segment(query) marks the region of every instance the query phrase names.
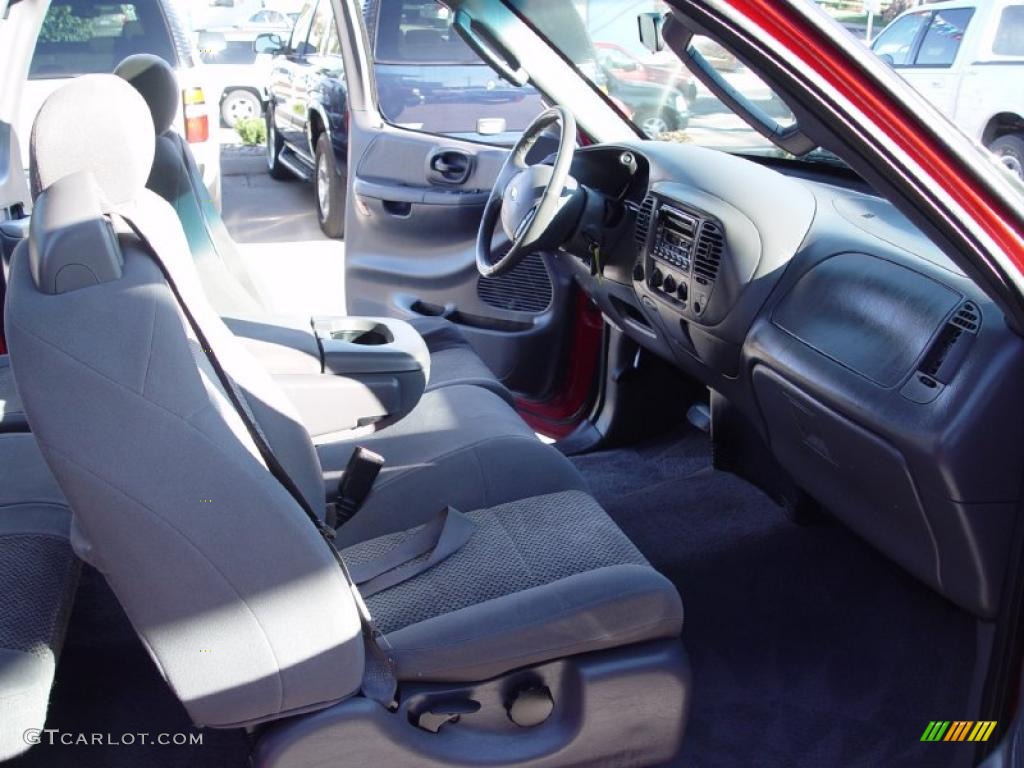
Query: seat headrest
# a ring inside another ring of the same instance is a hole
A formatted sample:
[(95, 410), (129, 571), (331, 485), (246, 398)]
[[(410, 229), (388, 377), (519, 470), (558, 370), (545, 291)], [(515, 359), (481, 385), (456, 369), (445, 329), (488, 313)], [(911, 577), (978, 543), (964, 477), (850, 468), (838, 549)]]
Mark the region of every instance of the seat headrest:
[(160, 135), (169, 130), (176, 116), (181, 96), (176, 76), (170, 65), (160, 57), (150, 54), (137, 54), (126, 57), (115, 69), (114, 74), (129, 82), (143, 97), (147, 103), (151, 112), (156, 135)]
[(78, 77), (49, 95), (35, 118), (30, 139), (30, 178), (34, 198), (61, 178), (84, 171), (92, 175), (103, 198), (110, 204), (116, 205), (133, 201), (145, 187), (153, 162), (155, 147), (152, 116), (142, 96), (124, 80), (111, 74), (91, 74)]

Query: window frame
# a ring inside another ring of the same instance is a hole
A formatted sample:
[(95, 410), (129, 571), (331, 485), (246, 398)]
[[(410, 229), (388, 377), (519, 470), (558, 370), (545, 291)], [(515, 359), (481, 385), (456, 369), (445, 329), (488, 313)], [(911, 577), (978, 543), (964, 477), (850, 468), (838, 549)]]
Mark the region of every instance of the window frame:
[[(317, 55), (321, 55), (324, 47), (330, 36), (331, 27), (335, 27), (333, 5), (329, 0), (319, 0), (310, 19), (310, 27), (307, 33), (306, 40), (307, 51), (306, 55), (310, 56)], [(321, 37), (315, 44), (311, 41), (314, 28), (318, 20), (321, 16), (322, 12), (327, 18)]]
[(304, 36), (300, 41), (296, 40), (296, 33), (300, 32), (300, 27), (305, 17), (304, 11), (294, 25), (288, 41), (288, 55), (291, 57), (301, 57), (310, 56), (308, 49), (301, 52), (297, 50), (297, 43), (307, 44), (312, 26), (313, 19), (320, 2), (329, 2), (329, 0), (313, 0), (309, 7), (309, 13)]
[[(364, 14), (367, 37), (369, 44), (369, 53), (372, 64), (392, 65), (397, 66), (443, 66), (447, 67), (464, 66), (474, 66), (478, 63), (484, 63), (466, 46), (472, 55), (470, 60), (419, 60), (411, 59), (407, 60), (378, 57), (377, 50), (380, 27), (380, 16), (383, 4), (386, 0), (377, 0), (368, 19)], [(428, 0), (435, 5), (446, 7), (440, 0)]]
[[(907, 59), (910, 63), (895, 64), (890, 65), (896, 70), (916, 68), (916, 59), (925, 34), (930, 27), (934, 17), (934, 11), (923, 11), (917, 10), (900, 17), (891, 24), (887, 29), (904, 19), (915, 15), (919, 15), (923, 18), (923, 22), (918, 30), (910, 47)], [(877, 55), (879, 55), (874, 46), (882, 39), (881, 35), (872, 43), (871, 49)]]
[[(191, 51), (182, 51), (176, 32), (175, 21), (170, 16), (164, 0), (133, 0), (127, 4), (134, 5), (138, 14), (138, 9), (148, 2), (152, 3), (152, 21), (159, 21), (171, 54), (171, 58), (168, 62), (175, 70), (195, 64), (191, 59)], [(62, 73), (47, 75), (32, 74), (32, 67), (40, 40), (37, 36), (29, 62), (29, 70), (26, 76), (26, 81), (37, 81), (70, 79), (86, 74), (104, 73), (108, 70), (77, 72), (72, 74)], [(114, 5), (118, 3), (94, 0), (93, 6), (108, 4)], [(48, 7), (43, 22), (53, 8), (60, 5), (51, 3)], [(116, 37), (110, 39), (120, 39)]]
[(999, 18), (991, 26), (991, 30), (985, 47), (986, 55), (985, 61), (977, 63), (996, 64), (1019, 64), (1024, 62), (1024, 50), (1018, 54), (996, 52), (995, 48), (999, 30), (1005, 15), (1009, 11), (1013, 10), (1024, 13), (1024, 3), (1013, 3), (1005, 5), (1000, 11)]
[[(956, 8), (950, 8), (942, 10), (934, 10), (930, 13), (928, 24), (922, 30), (916, 43), (913, 59), (914, 65), (901, 68), (947, 70), (952, 68), (956, 63), (965, 40), (969, 31), (970, 24), (975, 19), (978, 8), (970, 6), (964, 6)], [(936, 64), (932, 63), (922, 64), (918, 62), (925, 40), (937, 17), (943, 13), (948, 13), (958, 11), (965, 11), (969, 13), (963, 28), (963, 38), (958, 42), (956, 50), (952, 59), (948, 64)]]

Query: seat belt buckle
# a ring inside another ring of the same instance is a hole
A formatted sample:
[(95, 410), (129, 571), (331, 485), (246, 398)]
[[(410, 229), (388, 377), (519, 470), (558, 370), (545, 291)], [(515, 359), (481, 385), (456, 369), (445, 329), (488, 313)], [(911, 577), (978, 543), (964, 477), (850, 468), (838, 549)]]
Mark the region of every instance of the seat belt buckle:
[(353, 452), (347, 464), (339, 484), (337, 497), (333, 505), (334, 528), (338, 528), (352, 518), (359, 510), (369, 495), (375, 481), (385, 462), (385, 457), (359, 445)]

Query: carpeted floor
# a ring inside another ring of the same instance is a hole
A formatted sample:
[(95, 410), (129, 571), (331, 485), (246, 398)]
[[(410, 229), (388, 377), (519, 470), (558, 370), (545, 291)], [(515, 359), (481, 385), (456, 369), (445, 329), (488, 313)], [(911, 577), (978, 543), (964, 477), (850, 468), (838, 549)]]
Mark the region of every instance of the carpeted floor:
[(689, 430), (637, 447), (574, 458), (598, 499), (655, 566), (678, 586), (686, 612), (683, 640), (693, 665), (693, 703), (681, 766), (842, 766), (846, 768), (969, 764), (972, 748), (966, 744), (922, 744), (919, 740), (930, 719), (971, 719), (965, 708), (975, 654), (975, 621), (915, 581), (840, 526), (797, 527), (765, 496), (742, 479), (710, 469), (710, 447), (704, 434)]
[[(693, 703), (681, 765), (749, 767), (794, 766), (860, 768), (888, 766), (950, 766), (970, 756), (969, 744), (923, 744), (918, 740), (930, 719), (971, 719), (963, 707), (975, 652), (973, 620), (921, 586), (838, 525), (802, 528), (790, 524), (767, 498), (744, 481), (711, 470), (707, 437), (691, 430), (632, 448), (593, 454), (574, 459), (604, 506), (653, 563), (679, 587), (686, 610), (684, 640), (694, 671)], [(46, 726), (74, 733), (198, 733), (148, 657), (101, 575), (85, 568)], [(202, 746), (38, 746), (8, 766), (20, 768), (245, 768), (248, 748), (242, 731), (204, 730)]]

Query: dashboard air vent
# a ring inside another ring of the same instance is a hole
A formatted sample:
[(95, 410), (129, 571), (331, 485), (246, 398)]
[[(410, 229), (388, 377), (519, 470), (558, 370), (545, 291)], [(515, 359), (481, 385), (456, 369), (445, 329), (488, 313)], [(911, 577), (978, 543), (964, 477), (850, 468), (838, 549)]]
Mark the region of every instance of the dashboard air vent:
[(962, 304), (955, 314), (944, 326), (926, 354), (919, 371), (943, 383), (948, 383), (968, 351), (970, 341), (980, 328), (980, 312), (974, 303), (967, 301)]
[(650, 226), (655, 199), (652, 195), (648, 195), (644, 200), (639, 210), (636, 215), (635, 226), (635, 237), (638, 247), (643, 248), (646, 244)]
[(712, 222), (705, 220), (702, 226), (694, 249), (693, 270), (696, 276), (705, 278), (708, 282), (712, 282), (716, 279), (724, 250), (724, 236), (719, 226)]
[(980, 322), (980, 313), (976, 305), (967, 300), (960, 308), (952, 319), (951, 323), (964, 330), (975, 334), (979, 330)]
[(543, 257), (539, 254), (530, 254), (511, 270), (504, 274), (494, 277), (478, 277), (477, 289), (479, 298), (487, 305), (505, 310), (534, 313), (543, 312), (551, 305), (553, 289)]

